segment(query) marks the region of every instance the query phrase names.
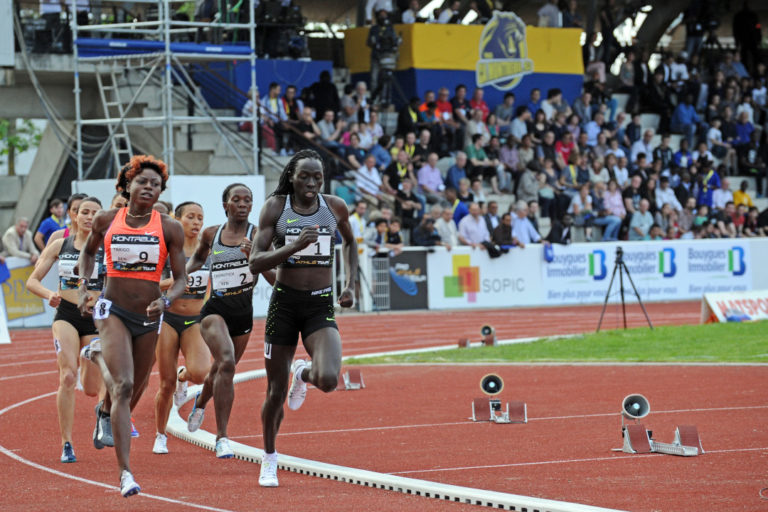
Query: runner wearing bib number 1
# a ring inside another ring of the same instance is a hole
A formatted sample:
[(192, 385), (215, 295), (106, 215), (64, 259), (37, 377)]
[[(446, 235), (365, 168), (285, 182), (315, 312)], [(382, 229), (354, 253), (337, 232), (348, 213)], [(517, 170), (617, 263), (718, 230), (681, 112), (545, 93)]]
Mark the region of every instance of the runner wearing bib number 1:
[[(103, 243), (107, 270), (107, 285), (102, 296), (92, 307), (84, 301), (85, 288), (81, 285), (80, 309), (84, 314), (92, 312), (101, 340), (101, 370), (111, 401), (111, 424), (120, 476), (120, 493), (127, 498), (141, 491), (130, 470), (131, 409), (138, 401), (153, 364), (155, 348), (164, 310), (185, 291), (186, 279), (183, 248), (184, 234), (181, 225), (170, 217), (152, 209), (166, 185), (168, 174), (164, 163), (149, 156), (137, 155), (119, 173), (116, 188), (129, 198), (127, 207), (100, 212), (94, 219), (91, 233), (81, 251), (78, 267), (83, 275), (91, 275), (94, 263), (94, 256)], [(170, 261), (174, 282), (163, 298), (159, 285), (166, 258)]]
[[(341, 340), (335, 320), (333, 293), (334, 241), (336, 229), (340, 232), (344, 245), (344, 257), (348, 274), (347, 284), (338, 301), (342, 307), (352, 307), (357, 273), (357, 249), (345, 202), (336, 196), (322, 195), (324, 171), (319, 154), (310, 150), (297, 152), (283, 171), (277, 188), (265, 204), (260, 215), (259, 228), (250, 258), (250, 270), (255, 273), (279, 266), (272, 294), (265, 329), (265, 361), (268, 383), (267, 395), (262, 408), (262, 417), (265, 455), (261, 463), (260, 486), (278, 487), (275, 441), (283, 415), (283, 404), (288, 396), (288, 407), (296, 411), (303, 403), (308, 382), (326, 393), (336, 389), (341, 363)], [(311, 364), (299, 359), (291, 366), (300, 335), (311, 360)], [(295, 375), (289, 391), (288, 387), (291, 369)]]
[[(210, 399), (214, 399), (217, 430), (215, 453), (218, 458), (230, 458), (234, 455), (230, 447), (227, 435), (227, 427), (234, 397), (233, 379), (236, 365), (242, 356), (247, 345), (253, 325), (252, 295), (258, 274), (252, 274), (248, 267), (248, 257), (256, 227), (249, 222), (248, 218), (252, 208), (252, 192), (245, 184), (235, 183), (224, 189), (222, 200), (227, 217), (226, 223), (219, 226), (210, 226), (204, 230), (197, 248), (187, 264), (187, 271), (191, 275), (200, 268), (210, 255), (211, 296), (201, 310), (201, 325), (202, 335), (214, 359), (210, 371), (205, 379), (202, 391), (196, 396), (193, 409), (188, 418), (188, 428), (192, 433), (199, 428), (203, 420), (205, 407)], [(265, 277), (271, 284), (274, 280), (271, 272), (264, 272)]]
[[(211, 354), (201, 334), (200, 321), (200, 311), (204, 303), (209, 281), (209, 264), (207, 260), (201, 269), (187, 275), (187, 285), (184, 293), (163, 315), (163, 326), (158, 341), (156, 351), (160, 383), (155, 399), (156, 436), (152, 453), (161, 454), (168, 454), (166, 429), (172, 402), (179, 406), (186, 400), (188, 382), (199, 384), (203, 382), (210, 369), (211, 363)], [(184, 202), (177, 206), (174, 213), (175, 217), (182, 225), (184, 232), (184, 253), (188, 260), (194, 254), (203, 225), (203, 208), (196, 202)], [(167, 274), (168, 269), (166, 265), (160, 285), (161, 289), (167, 289), (174, 282)], [(185, 364), (177, 369), (179, 350), (184, 354)]]

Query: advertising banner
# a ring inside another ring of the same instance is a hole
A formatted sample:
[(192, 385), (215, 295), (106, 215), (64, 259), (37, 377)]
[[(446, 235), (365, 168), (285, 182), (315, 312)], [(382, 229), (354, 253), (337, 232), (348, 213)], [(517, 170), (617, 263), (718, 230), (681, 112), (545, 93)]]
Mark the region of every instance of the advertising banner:
[(436, 248), (434, 253), (427, 254), (429, 309), (453, 309), (499, 307), (531, 305), (544, 303), (542, 288), (541, 273), (537, 271), (542, 257), (541, 247), (530, 246), (525, 249), (514, 249), (498, 258), (490, 259), (486, 251), (464, 247), (457, 247), (448, 252), (443, 248)]
[[(604, 301), (615, 266), (617, 246), (623, 247), (623, 260), (643, 301), (681, 300), (701, 297), (704, 293), (744, 291), (752, 288), (750, 244), (742, 240), (724, 240), (699, 241), (629, 242), (623, 244), (607, 243), (560, 245), (553, 246), (553, 261), (542, 263), (541, 272), (547, 303), (566, 304), (598, 303)], [(635, 301), (631, 283), (624, 276), (625, 300)], [(618, 275), (608, 302), (620, 302)]]
[(745, 321), (768, 320), (768, 289), (747, 292), (729, 293), (705, 293), (702, 302), (702, 323), (712, 322)]
[(406, 250), (396, 256), (389, 258), (389, 271), (390, 309), (395, 310), (426, 309), (428, 305), (427, 268), (427, 253), (424, 249), (417, 250)]

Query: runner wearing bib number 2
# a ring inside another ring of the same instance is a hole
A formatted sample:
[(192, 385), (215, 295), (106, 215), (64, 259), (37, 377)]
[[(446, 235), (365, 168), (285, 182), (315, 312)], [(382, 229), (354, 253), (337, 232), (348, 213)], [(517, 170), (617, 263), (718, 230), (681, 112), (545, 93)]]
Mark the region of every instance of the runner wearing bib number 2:
[[(94, 218), (92, 230), (81, 252), (78, 264), (82, 275), (91, 275), (95, 255), (103, 242), (108, 276), (106, 290), (92, 308), (82, 300), (85, 288), (81, 286), (81, 311), (92, 313), (101, 338), (101, 370), (111, 401), (111, 424), (120, 476), (121, 493), (125, 498), (141, 491), (130, 470), (131, 409), (138, 401), (153, 364), (155, 348), (164, 310), (185, 291), (186, 279), (183, 248), (184, 234), (181, 225), (170, 217), (152, 210), (166, 184), (168, 176), (164, 163), (149, 156), (136, 155), (119, 173), (116, 188), (128, 198), (128, 207), (101, 212)], [(163, 298), (159, 285), (166, 258), (170, 261), (174, 282)]]
[[(227, 435), (227, 427), (234, 397), (233, 379), (236, 365), (242, 356), (247, 345), (253, 325), (252, 295), (258, 274), (253, 275), (248, 267), (248, 257), (256, 228), (248, 220), (252, 207), (252, 191), (245, 185), (236, 182), (224, 190), (222, 199), (227, 218), (226, 224), (218, 226), (210, 226), (204, 230), (197, 248), (187, 264), (187, 271), (191, 275), (200, 268), (210, 255), (211, 296), (201, 310), (201, 325), (202, 335), (214, 359), (210, 371), (205, 379), (202, 391), (196, 396), (194, 406), (188, 420), (188, 429), (192, 432), (199, 428), (203, 420), (205, 407), (210, 399), (214, 399), (217, 428), (215, 452), (218, 458), (230, 458), (234, 455), (230, 447)], [(274, 282), (272, 272), (264, 273), (269, 282)]]
[[(283, 415), (283, 404), (288, 396), (288, 407), (295, 411), (303, 403), (308, 382), (326, 393), (336, 389), (341, 363), (341, 340), (335, 320), (333, 297), (334, 240), (336, 229), (340, 232), (344, 245), (344, 257), (348, 274), (347, 284), (338, 301), (342, 307), (352, 307), (357, 273), (357, 249), (345, 202), (336, 196), (322, 195), (324, 171), (319, 155), (310, 149), (296, 153), (282, 173), (278, 187), (265, 204), (260, 215), (259, 228), (250, 258), (250, 270), (255, 273), (279, 266), (272, 294), (265, 329), (265, 363), (268, 381), (267, 395), (262, 408), (262, 417), (265, 455), (261, 463), (260, 486), (278, 487), (275, 441)], [(300, 335), (311, 360), (311, 364), (299, 359), (291, 366)], [(291, 370), (295, 374), (288, 390)]]
[[(209, 282), (209, 265), (207, 260), (201, 269), (187, 275), (187, 285), (184, 293), (163, 315), (163, 326), (157, 344), (156, 353), (160, 382), (160, 386), (155, 397), (156, 435), (152, 453), (161, 454), (168, 454), (166, 429), (172, 402), (179, 406), (185, 401), (187, 394), (187, 382), (201, 384), (210, 370), (211, 362), (211, 354), (201, 334), (200, 321), (200, 312), (204, 302)], [(184, 232), (184, 253), (187, 260), (194, 254), (203, 225), (203, 208), (196, 202), (184, 202), (177, 206), (174, 213), (176, 218), (182, 225)], [(166, 275), (167, 265), (160, 285), (161, 289), (167, 289), (173, 283), (173, 279)], [(185, 365), (177, 368), (178, 358), (180, 350), (184, 355)]]

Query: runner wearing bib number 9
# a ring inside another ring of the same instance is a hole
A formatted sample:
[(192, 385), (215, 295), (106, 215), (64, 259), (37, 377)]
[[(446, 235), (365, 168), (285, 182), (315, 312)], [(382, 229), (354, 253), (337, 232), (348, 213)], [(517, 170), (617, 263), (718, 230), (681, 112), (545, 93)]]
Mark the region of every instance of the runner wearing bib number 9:
[[(201, 311), (201, 333), (214, 359), (201, 391), (196, 397), (194, 407), (188, 418), (188, 429), (192, 432), (199, 428), (204, 418), (204, 409), (210, 399), (214, 399), (217, 430), (215, 453), (218, 458), (233, 458), (227, 435), (227, 427), (234, 397), (233, 379), (236, 365), (242, 356), (247, 345), (253, 325), (252, 295), (258, 274), (253, 275), (248, 267), (248, 258), (254, 233), (257, 228), (248, 221), (252, 206), (252, 192), (245, 184), (235, 183), (224, 190), (222, 199), (227, 218), (223, 225), (209, 227), (204, 230), (196, 250), (187, 264), (187, 272), (192, 276), (210, 256), (210, 268), (211, 294)], [(263, 273), (270, 283), (274, 282), (273, 271)]]
[[(211, 362), (211, 354), (201, 334), (200, 321), (200, 313), (208, 289), (209, 277), (209, 260), (199, 270), (188, 274), (185, 292), (163, 315), (163, 326), (157, 344), (156, 353), (160, 382), (160, 386), (155, 397), (156, 435), (152, 453), (161, 454), (168, 454), (166, 429), (172, 402), (179, 406), (186, 400), (188, 382), (201, 384), (210, 370)], [(204, 216), (202, 206), (194, 202), (184, 202), (177, 206), (173, 215), (182, 225), (184, 232), (184, 253), (187, 260), (194, 254), (203, 225)], [(166, 265), (160, 285), (161, 289), (167, 289), (173, 282)], [(185, 366), (177, 367), (179, 351), (184, 354)]]
[[(91, 275), (96, 254), (103, 242), (107, 272), (107, 284), (103, 294), (92, 307), (82, 299), (86, 287), (81, 286), (81, 312), (92, 313), (101, 338), (101, 370), (111, 401), (111, 424), (120, 476), (121, 493), (125, 498), (141, 491), (130, 470), (131, 408), (138, 402), (152, 366), (163, 313), (173, 301), (184, 293), (186, 282), (183, 247), (184, 237), (182, 226), (170, 217), (152, 209), (165, 187), (168, 177), (165, 164), (151, 156), (137, 155), (119, 172), (116, 189), (128, 198), (127, 207), (99, 212), (93, 222), (92, 230), (81, 252), (78, 265), (82, 275)], [(159, 285), (166, 258), (170, 261), (174, 282), (163, 298)]]
[[(338, 301), (342, 307), (352, 307), (357, 273), (357, 248), (346, 204), (340, 197), (322, 194), (324, 171), (320, 156), (310, 149), (297, 152), (283, 171), (277, 188), (262, 209), (258, 231), (250, 258), (250, 270), (255, 273), (278, 266), (277, 277), (272, 293), (265, 329), (265, 363), (268, 381), (268, 390), (262, 409), (262, 417), (265, 455), (262, 463), (259, 484), (266, 487), (278, 486), (275, 441), (283, 415), (283, 404), (288, 396), (288, 407), (295, 411), (303, 403), (308, 382), (326, 393), (336, 389), (341, 363), (341, 340), (335, 320), (333, 292), (334, 239), (337, 229), (343, 238), (345, 263), (348, 270), (348, 282)], [(299, 359), (291, 366), (300, 335), (312, 362)], [(288, 390), (291, 370), (294, 380)]]

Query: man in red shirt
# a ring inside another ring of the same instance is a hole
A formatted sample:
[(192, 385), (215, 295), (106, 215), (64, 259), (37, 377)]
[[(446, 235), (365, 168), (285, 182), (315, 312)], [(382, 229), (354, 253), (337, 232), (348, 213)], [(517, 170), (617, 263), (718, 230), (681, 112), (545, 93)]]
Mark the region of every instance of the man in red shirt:
[(472, 99), (470, 101), (470, 105), (471, 109), (480, 109), (483, 113), (482, 119), (485, 123), (490, 111), (488, 105), (483, 99), (484, 93), (483, 89), (479, 88), (476, 88), (473, 95)]
[(569, 157), (575, 146), (572, 135), (568, 130), (562, 135), (561, 140), (557, 141), (555, 145), (555, 149), (556, 153), (562, 157), (562, 162), (569, 162)]

